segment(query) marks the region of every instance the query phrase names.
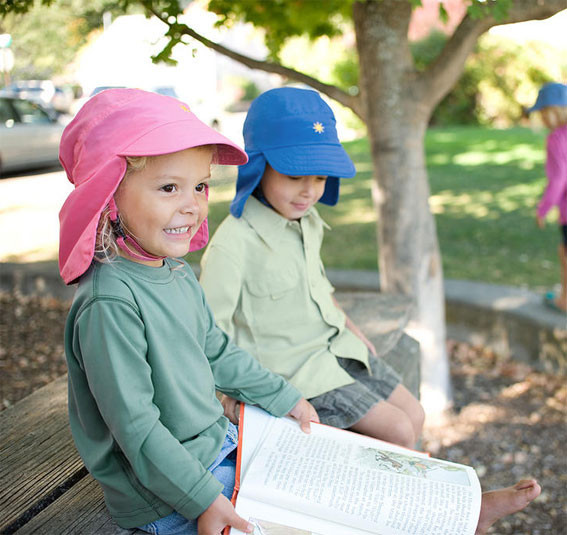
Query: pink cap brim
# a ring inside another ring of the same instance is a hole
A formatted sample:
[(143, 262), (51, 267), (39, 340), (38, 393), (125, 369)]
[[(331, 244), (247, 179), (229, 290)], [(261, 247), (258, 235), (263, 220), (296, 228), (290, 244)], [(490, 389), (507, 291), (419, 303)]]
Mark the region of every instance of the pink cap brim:
[(152, 156), (172, 153), (191, 148), (208, 145), (216, 146), (213, 163), (224, 165), (244, 165), (248, 160), (246, 153), (226, 137), (204, 124), (193, 115), (187, 120), (176, 121), (161, 125), (120, 149), (118, 154), (124, 156)]

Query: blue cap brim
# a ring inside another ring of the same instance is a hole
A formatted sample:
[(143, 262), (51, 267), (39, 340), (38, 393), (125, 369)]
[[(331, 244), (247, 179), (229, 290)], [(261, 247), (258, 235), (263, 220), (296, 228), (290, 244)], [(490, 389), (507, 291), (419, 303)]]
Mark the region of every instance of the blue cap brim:
[(355, 166), (341, 144), (315, 144), (311, 145), (300, 145), (266, 149), (262, 152), (273, 169), (283, 174), (295, 176), (316, 175), (343, 178), (351, 178), (355, 176), (356, 172)]
[(531, 107), (526, 109), (526, 113), (530, 114), (531, 113), (539, 110), (546, 106), (543, 106), (539, 105), (536, 103), (535, 105)]
[[(248, 198), (259, 184), (264, 173), (266, 162), (265, 154), (258, 152), (248, 153), (249, 159), (248, 163), (239, 167), (236, 185), (236, 192), (230, 206), (230, 211), (233, 216), (237, 218), (241, 216), (246, 202)], [(323, 172), (310, 170), (306, 168), (306, 172), (300, 174), (328, 176), (325, 186), (324, 193), (318, 202), (328, 205), (333, 206), (337, 204), (339, 196), (340, 182), (339, 178), (335, 176), (329, 176)], [(276, 168), (270, 163), (276, 170), (284, 174), (299, 176), (297, 172), (286, 172)], [(349, 160), (355, 173), (356, 171), (349, 158)]]

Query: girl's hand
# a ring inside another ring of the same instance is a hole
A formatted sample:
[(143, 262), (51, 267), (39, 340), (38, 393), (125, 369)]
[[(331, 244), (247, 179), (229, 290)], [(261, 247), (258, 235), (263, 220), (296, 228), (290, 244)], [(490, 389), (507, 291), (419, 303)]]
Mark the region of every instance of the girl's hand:
[(294, 418), (297, 419), (303, 432), (310, 433), (310, 421), (319, 422), (319, 418), (316, 411), (312, 405), (305, 399), (301, 398), (292, 410), (288, 414)]
[(224, 414), (234, 425), (238, 425), (239, 421), (240, 403), (239, 401), (228, 396), (223, 394), (221, 401), (224, 410)]
[(537, 226), (541, 229), (543, 229), (545, 226), (545, 219), (539, 216), (536, 216), (536, 220)]
[(227, 525), (247, 533), (253, 533), (254, 527), (243, 518), (237, 515), (232, 504), (224, 495), (220, 494), (213, 502), (199, 517), (197, 522), (199, 535), (220, 535)]

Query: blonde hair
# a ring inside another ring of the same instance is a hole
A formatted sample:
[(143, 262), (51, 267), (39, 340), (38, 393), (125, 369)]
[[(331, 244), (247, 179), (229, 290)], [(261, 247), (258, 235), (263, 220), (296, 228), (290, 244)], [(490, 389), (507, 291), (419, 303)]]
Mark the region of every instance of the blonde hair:
[[(101, 214), (97, 228), (94, 255), (95, 260), (101, 262), (110, 262), (116, 258), (119, 254), (119, 247), (117, 243), (110, 215), (110, 207), (107, 205)], [(132, 173), (143, 170), (151, 160), (157, 158), (157, 156), (152, 156), (130, 157), (126, 156), (127, 168), (122, 180)]]
[(567, 106), (548, 106), (540, 109), (540, 115), (543, 122), (548, 129), (553, 130), (559, 127), (567, 124)]

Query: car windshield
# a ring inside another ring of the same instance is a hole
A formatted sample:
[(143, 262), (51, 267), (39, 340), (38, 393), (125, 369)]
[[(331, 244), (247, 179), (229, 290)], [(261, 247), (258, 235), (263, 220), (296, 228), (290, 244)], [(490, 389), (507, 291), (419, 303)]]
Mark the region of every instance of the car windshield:
[(176, 98), (178, 98), (178, 96), (174, 88), (169, 86), (163, 86), (159, 87), (156, 87), (152, 89), (152, 91), (159, 94)]
[(95, 87), (90, 96), (93, 96), (97, 94), (102, 91), (109, 89), (120, 88), (124, 88), (124, 86), (97, 86), (99, 87)]
[(34, 103), (26, 100), (18, 100), (14, 99), (12, 103), (18, 114), (22, 123), (25, 124), (49, 123), (52, 121), (46, 113)]

